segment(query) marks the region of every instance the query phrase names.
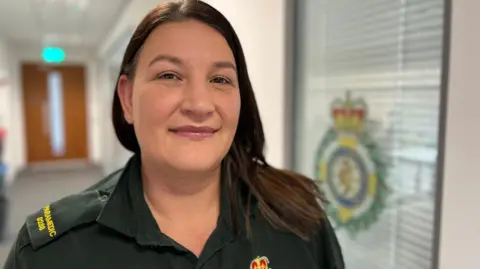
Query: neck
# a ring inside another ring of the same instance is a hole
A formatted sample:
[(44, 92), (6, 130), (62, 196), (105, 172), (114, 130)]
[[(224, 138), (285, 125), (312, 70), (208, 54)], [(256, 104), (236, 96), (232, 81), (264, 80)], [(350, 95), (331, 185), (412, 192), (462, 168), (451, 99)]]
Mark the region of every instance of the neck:
[(220, 167), (214, 171), (202, 173), (189, 173), (174, 171), (164, 168), (160, 169), (155, 165), (146, 163), (142, 161), (142, 178), (145, 198), (153, 214), (157, 217), (170, 220), (190, 218), (196, 218), (196, 216), (218, 216), (220, 205)]

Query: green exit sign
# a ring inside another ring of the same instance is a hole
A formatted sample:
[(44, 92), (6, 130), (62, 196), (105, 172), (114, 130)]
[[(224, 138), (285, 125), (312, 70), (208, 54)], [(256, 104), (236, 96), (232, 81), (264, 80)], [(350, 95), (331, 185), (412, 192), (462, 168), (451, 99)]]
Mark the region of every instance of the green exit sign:
[(56, 47), (46, 47), (43, 49), (42, 56), (44, 61), (48, 63), (60, 63), (64, 61), (65, 59), (65, 53), (63, 49)]

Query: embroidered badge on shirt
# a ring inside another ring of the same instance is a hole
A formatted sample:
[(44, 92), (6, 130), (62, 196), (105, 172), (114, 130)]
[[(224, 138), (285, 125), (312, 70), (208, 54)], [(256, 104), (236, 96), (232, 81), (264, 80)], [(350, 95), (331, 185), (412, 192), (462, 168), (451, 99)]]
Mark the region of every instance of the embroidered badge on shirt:
[(252, 261), (250, 265), (250, 269), (269, 269), (269, 263), (270, 263), (267, 257), (263, 256), (261, 257), (259, 256), (253, 260)]

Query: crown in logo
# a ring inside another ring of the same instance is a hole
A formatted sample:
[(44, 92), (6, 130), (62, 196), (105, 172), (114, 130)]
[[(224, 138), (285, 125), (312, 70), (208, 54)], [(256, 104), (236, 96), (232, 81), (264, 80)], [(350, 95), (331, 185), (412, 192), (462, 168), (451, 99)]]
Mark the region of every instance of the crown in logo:
[(360, 98), (352, 99), (351, 97), (351, 93), (347, 92), (345, 99), (337, 99), (333, 102), (331, 107), (332, 117), (334, 121), (334, 126), (337, 131), (352, 132), (360, 132), (364, 129), (364, 125), (367, 114), (367, 106), (364, 100)]
[(267, 257), (263, 256), (264, 257), (258, 257), (251, 261), (250, 269), (268, 269), (269, 263), (269, 261)]

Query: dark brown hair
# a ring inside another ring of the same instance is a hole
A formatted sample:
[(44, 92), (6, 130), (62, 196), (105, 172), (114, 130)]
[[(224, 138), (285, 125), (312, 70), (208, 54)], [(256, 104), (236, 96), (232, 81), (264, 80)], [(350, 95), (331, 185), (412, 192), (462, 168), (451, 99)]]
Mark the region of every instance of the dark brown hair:
[[(133, 79), (138, 55), (146, 39), (155, 28), (165, 23), (193, 19), (209, 25), (221, 33), (228, 43), (233, 54), (236, 62), (241, 100), (241, 106), (239, 122), (232, 146), (223, 162), (222, 168), (239, 177), (226, 177), (227, 183), (230, 187), (229, 195), (232, 200), (236, 199), (233, 181), (239, 179), (247, 185), (250, 192), (257, 201), (260, 212), (272, 225), (278, 229), (291, 232), (305, 239), (309, 239), (319, 228), (324, 216), (321, 204), (324, 198), (314, 181), (297, 173), (277, 169), (269, 165), (265, 159), (264, 153), (265, 137), (257, 105), (248, 74), (245, 58), (240, 42), (233, 28), (226, 18), (218, 11), (206, 3), (196, 0), (186, 0), (186, 1), (162, 3), (147, 14), (134, 33), (127, 47), (123, 60), (119, 77), (124, 74)], [(133, 127), (126, 122), (118, 96), (115, 92), (113, 103), (113, 122), (117, 137), (125, 148), (135, 153), (140, 153), (140, 148)]]

